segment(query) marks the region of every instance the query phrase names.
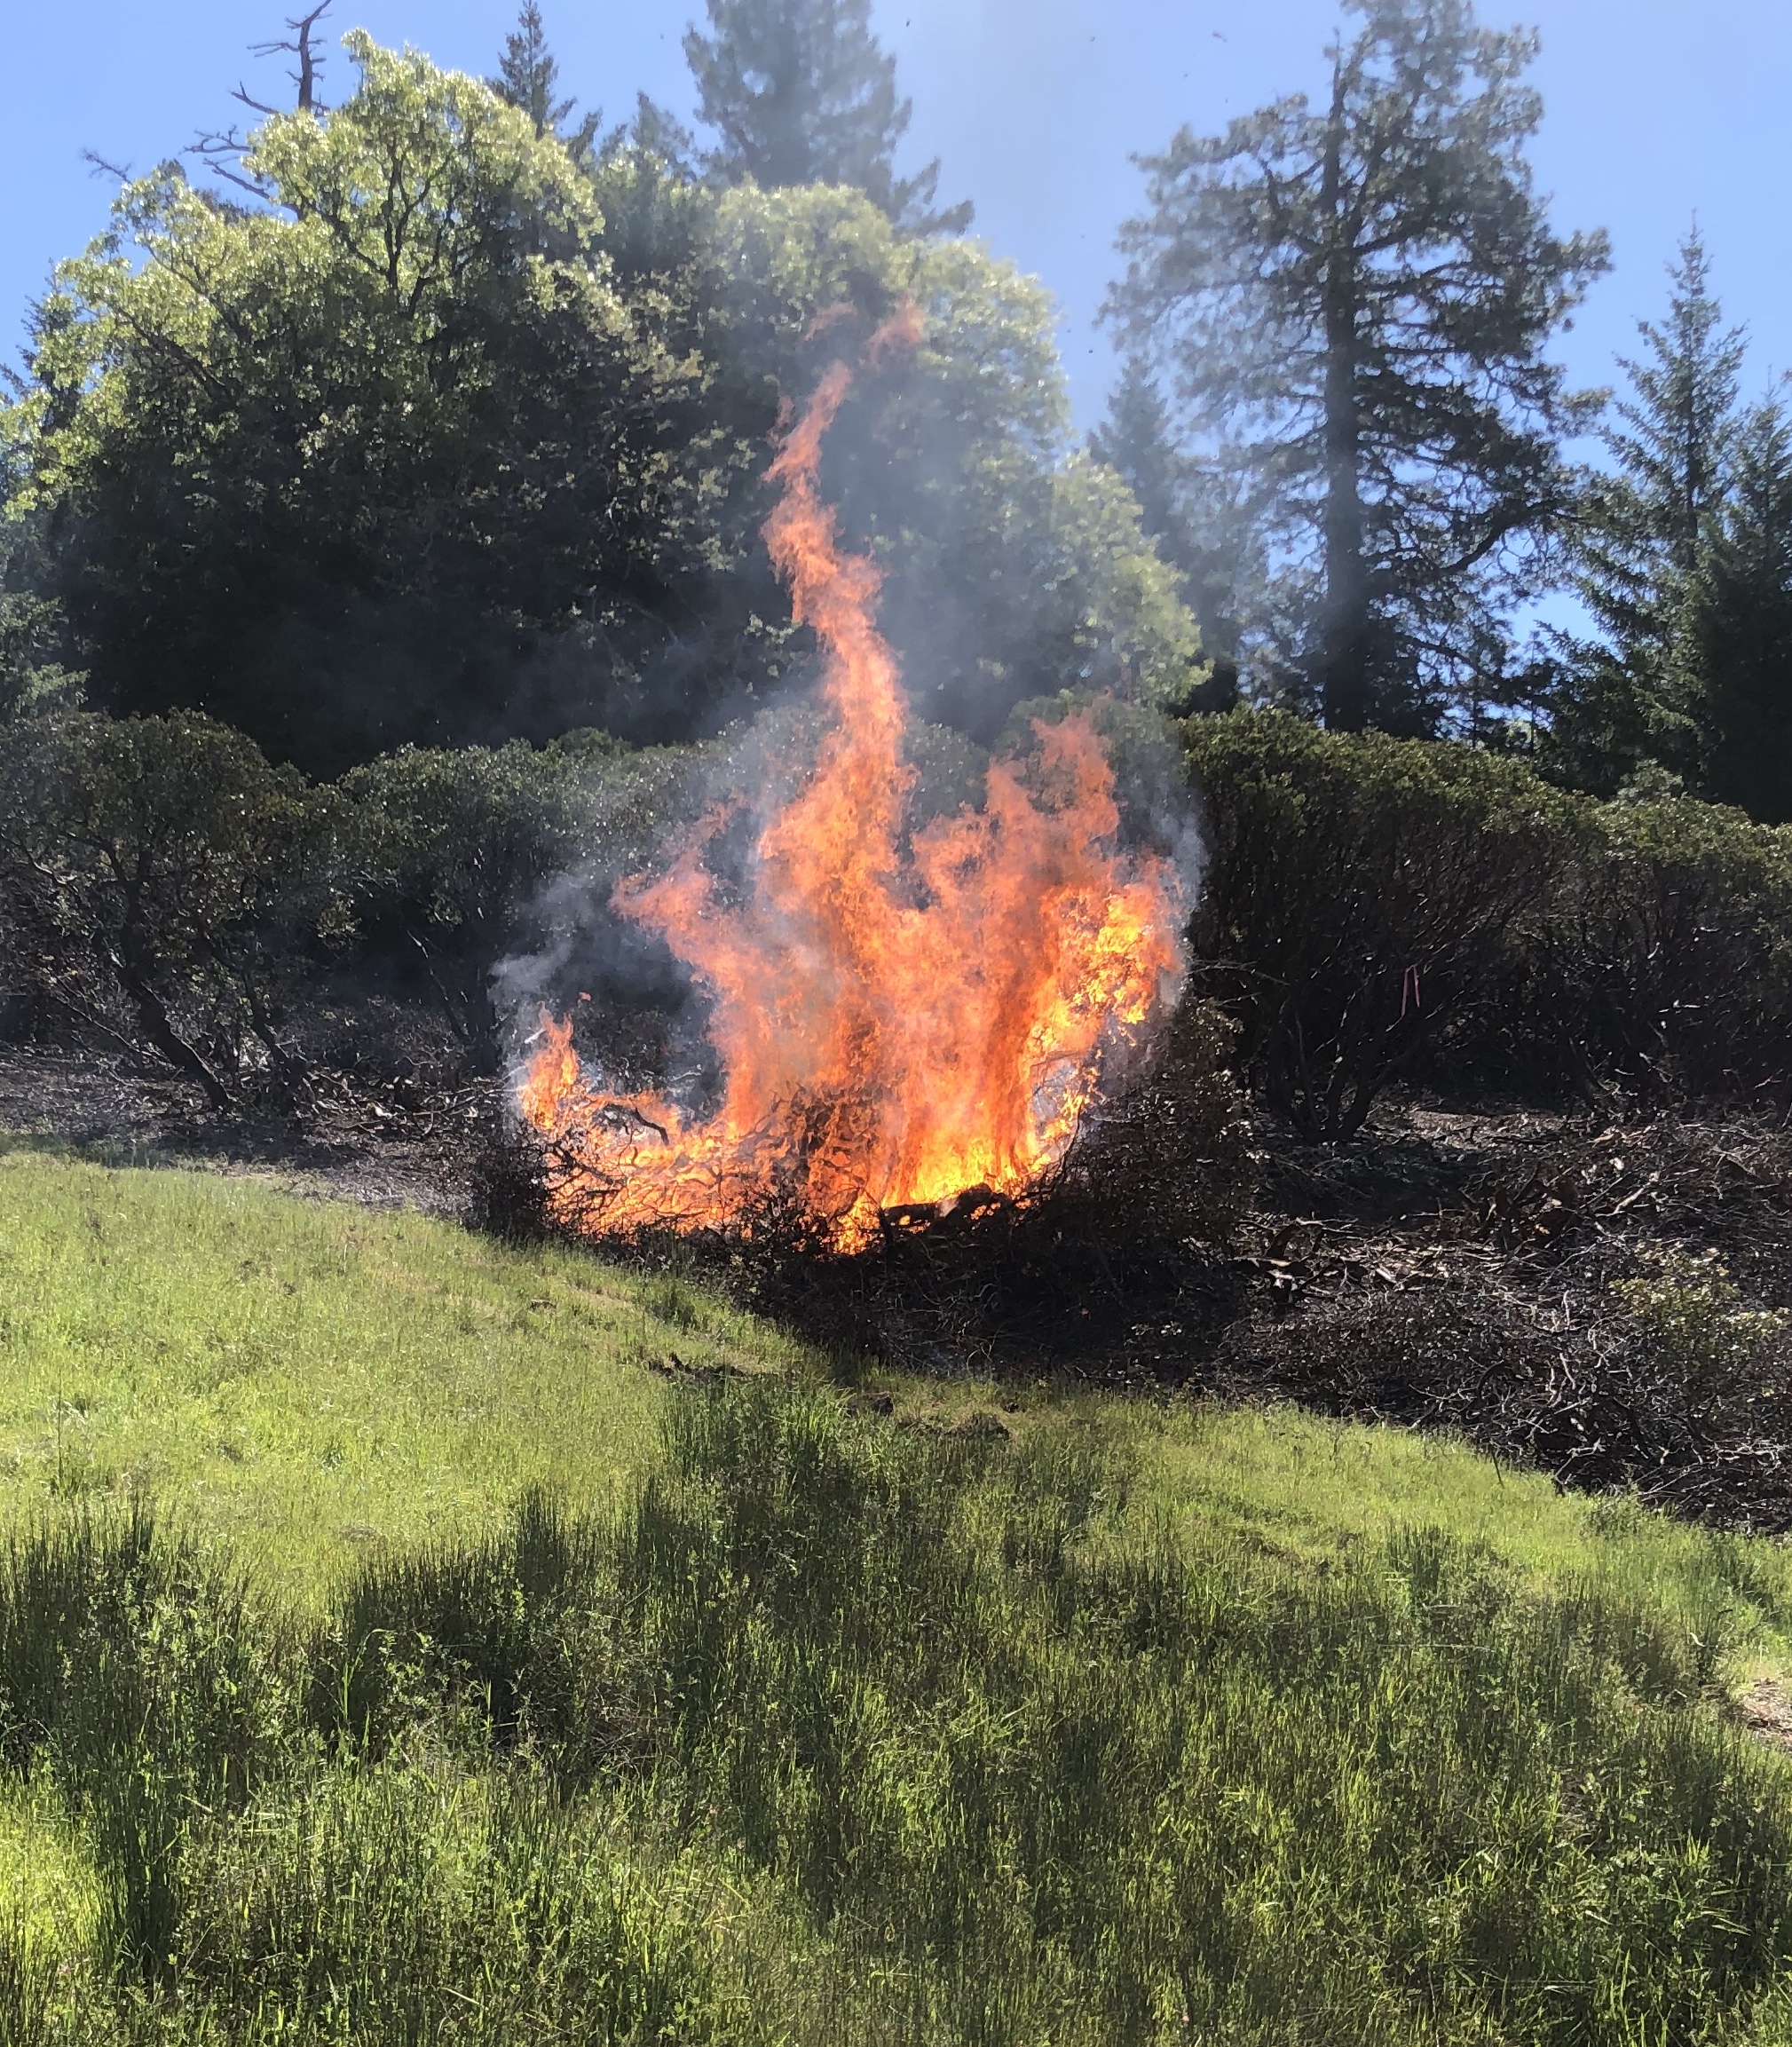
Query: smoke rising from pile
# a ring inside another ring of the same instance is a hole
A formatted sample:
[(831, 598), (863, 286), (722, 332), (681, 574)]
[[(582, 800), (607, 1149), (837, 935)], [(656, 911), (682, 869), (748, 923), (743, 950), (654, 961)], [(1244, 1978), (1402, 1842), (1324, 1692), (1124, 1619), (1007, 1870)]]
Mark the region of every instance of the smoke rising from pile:
[[(874, 622), (880, 573), (867, 558), (844, 552), (817, 480), (823, 441), (857, 374), (836, 361), (789, 431), (770, 473), (783, 494), (764, 531), (773, 561), (823, 652), (825, 725), (812, 769), (787, 802), (754, 816), (746, 871), (730, 882), (720, 849), (739, 826), (739, 802), (718, 803), (672, 842), (656, 869), (620, 881), (612, 900), (627, 920), (661, 937), (710, 1000), (709, 1034), (722, 1072), (720, 1099), (703, 1112), (654, 1093), (609, 1091), (588, 1076), (573, 1048), (571, 1024), (544, 1015), (541, 1041), (517, 1088), (520, 1112), (550, 1148), (550, 1197), (565, 1217), (594, 1230), (746, 1229), (773, 1210), (849, 1250), (869, 1239), (886, 1209), (949, 1204), (973, 1188), (1019, 1195), (1061, 1158), (1102, 1091), (1176, 997), (1182, 976), (1182, 880), (1164, 854), (1122, 849), (1114, 772), (1094, 725), (1080, 714), (1035, 725), (1026, 755), (990, 763), (983, 804), (910, 828), (915, 773), (904, 755), (911, 716), (896, 661)], [(919, 313), (905, 307), (877, 331), (861, 354), (871, 372), (919, 343)]]

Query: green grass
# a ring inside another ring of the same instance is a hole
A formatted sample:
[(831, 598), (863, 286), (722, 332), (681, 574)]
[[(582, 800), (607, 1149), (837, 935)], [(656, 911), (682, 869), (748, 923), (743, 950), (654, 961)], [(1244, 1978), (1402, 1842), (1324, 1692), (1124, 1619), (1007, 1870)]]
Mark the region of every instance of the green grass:
[[(654, 1452), (669, 1360), (826, 1376), (823, 1361), (695, 1284), (628, 1273), (570, 1251), (509, 1248), (430, 1217), (298, 1198), (251, 1181), (179, 1171), (117, 1170), (26, 1150), (0, 1150), (0, 1511), (140, 1492), (226, 1537), (267, 1577), (315, 1599), (369, 1545), (492, 1529), (527, 1488), (544, 1485), (584, 1507), (619, 1500)], [(999, 1402), (1014, 1432), (1095, 1427), (1123, 1434), (1135, 1467), (1134, 1513), (1167, 1517), (1194, 1540), (1231, 1539), (1311, 1561), (1419, 1526), (1489, 1549), (1540, 1585), (1593, 1572), (1652, 1585), (1658, 1597), (1693, 1614), (1742, 1585), (1755, 1608), (1755, 1648), (1768, 1665), (1792, 1656), (1779, 1630), (1792, 1604), (1792, 1561), (1778, 1545), (1737, 1544), (1609, 1502), (1587, 1501), (1440, 1438), (1325, 1421), (1289, 1410), (1128, 1409), (1098, 1397), (895, 1379), (898, 1411), (944, 1426)]]
[[(1443, 1442), (1309, 1419), (904, 1381), (892, 1419), (851, 1411), (814, 1359), (680, 1282), (631, 1279), (578, 1256), (505, 1251), (418, 1217), (374, 1217), (186, 1174), (132, 1174), (20, 1154), (0, 1161), (11, 1536), (0, 1585), (0, 2041), (470, 2047), (552, 2041), (1020, 2047), (1313, 2043), (1313, 2047), (1782, 2047), (1792, 2039), (1792, 1764), (1725, 1717), (1725, 1684), (1786, 1658), (1789, 1582), (1780, 1545), (1673, 1526), (1624, 1502), (1575, 1499)], [(649, 1367), (667, 1354), (759, 1369), (682, 1389)], [(349, 1475), (321, 1450), (344, 1403), (358, 1419)], [(84, 1389), (80, 1454), (67, 1445), (67, 1383)]]
[(527, 1485), (549, 1483), (582, 1500), (613, 1497), (650, 1451), (665, 1383), (651, 1368), (675, 1355), (695, 1368), (725, 1356), (753, 1367), (788, 1368), (798, 1354), (773, 1332), (674, 1282), (642, 1280), (558, 1250), (511, 1250), (434, 1220), (296, 1198), (245, 1181), (182, 1172), (119, 1171), (16, 1150), (0, 1156), (0, 1506), (141, 1491), (219, 1531), (294, 1588), (323, 1585), (359, 1545), (491, 1524)]

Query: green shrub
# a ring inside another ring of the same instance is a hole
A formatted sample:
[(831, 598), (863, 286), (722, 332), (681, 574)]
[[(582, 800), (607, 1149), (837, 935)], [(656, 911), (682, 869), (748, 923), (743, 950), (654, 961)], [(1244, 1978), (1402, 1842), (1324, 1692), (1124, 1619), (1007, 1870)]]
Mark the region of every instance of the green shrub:
[(1739, 811), (1682, 798), (1641, 804), (1614, 802), (1598, 810), (1599, 856), (1563, 905), (1561, 945), (1572, 969), (1564, 976), (1582, 1009), (1579, 1024), (1593, 1059), (1666, 1098), (1701, 1095), (1749, 1096), (1773, 1087), (1781, 1104), (1792, 1093), (1792, 831), (1755, 825)]
[(290, 769), (272, 766), (245, 735), (193, 714), (121, 721), (82, 714), (0, 724), (0, 957), (7, 976), (39, 1014), (113, 1042), (154, 1051), (198, 1082), (216, 1107), (225, 1104), (251, 1043), (289, 1092), (302, 1082), (302, 1066), (275, 1025), (280, 992), (304, 969), (316, 931), (330, 919), (336, 803)]
[(1654, 1362), (1671, 1377), (1697, 1411), (1758, 1378), (1758, 1366), (1784, 1341), (1792, 1316), (1787, 1310), (1746, 1308), (1741, 1291), (1715, 1252), (1693, 1253), (1673, 1246), (1649, 1251), (1643, 1276), (1615, 1283), (1611, 1290), (1625, 1317), (1647, 1347)]
[(1269, 1103), (1314, 1137), (1349, 1136), (1389, 1081), (1404, 1077), (1461, 1085), (1626, 1089), (1656, 1100), (1792, 1093), (1792, 836), (1692, 799), (1601, 804), (1553, 789), (1523, 763), (1451, 745), (1323, 732), (1286, 715), (1241, 712), (1184, 725), (1189, 769), (1205, 798), (1212, 854), (1196, 925), (1199, 984), (1222, 1000), (1244, 1028), (1243, 1053)]
[(692, 749), (628, 750), (600, 732), (576, 733), (538, 750), (519, 740), (497, 749), (428, 750), (407, 747), (348, 772), (338, 786), (346, 805), (348, 865), (364, 951), (408, 953), (422, 968), (454, 1029), (487, 1065), (495, 1058), (499, 1023), (491, 995), (491, 972), (500, 959), (525, 941), (529, 908), (552, 879), (574, 868), (612, 874), (643, 860), (684, 804), (697, 755)]
[(529, 910), (551, 879), (575, 867), (601, 876), (643, 858), (685, 802), (696, 753), (660, 749), (633, 754), (600, 733), (574, 734), (545, 748), (401, 750), (353, 771), (335, 786), (311, 786), (293, 768), (271, 766), (245, 735), (197, 715), (115, 720), (81, 714), (0, 723), (0, 979), (28, 1022), (155, 1054), (199, 1083), (215, 1107), (230, 1103), (251, 1063), (264, 1064), (290, 1101), (304, 1096), (305, 1064), (280, 1023), (286, 1005), (336, 964), (419, 966), (457, 1032), (490, 1065), (497, 1049), (490, 976), (500, 957), (531, 935)]
[(1205, 799), (1211, 851), (1196, 926), (1202, 984), (1228, 1002), (1245, 1027), (1244, 1050), (1271, 1103), (1312, 1136), (1351, 1135), (1391, 1079), (1448, 1063), (1497, 1030), (1515, 961), (1548, 941), (1551, 905), (1593, 840), (1586, 809), (1551, 789), (1520, 763), (1452, 745), (1327, 733), (1288, 715), (1241, 713), (1188, 721), (1184, 730), (1190, 768)]

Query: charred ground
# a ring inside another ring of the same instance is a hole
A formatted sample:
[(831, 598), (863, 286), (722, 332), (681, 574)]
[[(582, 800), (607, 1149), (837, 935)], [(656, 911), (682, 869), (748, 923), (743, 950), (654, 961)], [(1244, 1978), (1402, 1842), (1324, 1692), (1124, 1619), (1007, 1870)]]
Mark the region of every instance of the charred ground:
[[(930, 1374), (1083, 1382), (1159, 1397), (1295, 1403), (1323, 1414), (1453, 1432), (1578, 1489), (1622, 1489), (1696, 1518), (1778, 1530), (1792, 1524), (1792, 1338), (1780, 1319), (1792, 1306), (1792, 1134), (1778, 1114), (1450, 1102), (1416, 1087), (1386, 1095), (1351, 1142), (1303, 1141), (1279, 1118), (1220, 1095), (1167, 1103), (1161, 1087), (1141, 1098), (1111, 1140), (1030, 1207), (972, 1196), (945, 1217), (891, 1213), (880, 1245), (844, 1258), (787, 1231), (759, 1245), (635, 1244), (634, 1255), (719, 1274), (738, 1297), (847, 1354)], [(378, 1006), (310, 1018), (312, 1093), (302, 1111), (272, 1101), (220, 1116), (189, 1081), (122, 1055), (65, 1047), (0, 1046), (0, 1125), (28, 1142), (272, 1176), (303, 1190), (430, 1211), (508, 1233), (551, 1228), (540, 1207), (540, 1162), (510, 1133), (501, 1081), (470, 1073), (454, 1041), (413, 1011)], [(1225, 1147), (1233, 1184), (1216, 1187), (1211, 1154)], [(1201, 1229), (1179, 1238), (1164, 1216)]]

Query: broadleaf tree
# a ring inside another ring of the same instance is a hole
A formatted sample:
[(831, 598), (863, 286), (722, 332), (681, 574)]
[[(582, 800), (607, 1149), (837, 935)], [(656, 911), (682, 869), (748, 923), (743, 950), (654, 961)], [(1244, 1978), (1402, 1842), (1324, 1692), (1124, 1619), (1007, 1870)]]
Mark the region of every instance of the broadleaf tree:
[(846, 329), (808, 339), (817, 315), (851, 302), (873, 323), (904, 297), (921, 307), (927, 333), (915, 359), (860, 383), (829, 439), (827, 485), (851, 545), (873, 551), (884, 572), (882, 619), (927, 714), (992, 734), (1018, 699), (1109, 683), (1174, 702), (1202, 665), (1195, 625), (1112, 469), (1075, 454), (1045, 293), (966, 239), (902, 233), (864, 194), (838, 186), (708, 188), (659, 152), (676, 142), (651, 110), (584, 166), (484, 84), (354, 38), (360, 87), (326, 115), (279, 115), (249, 138), (243, 171), (264, 188), (259, 207), (218, 202), (170, 169), (125, 188), (114, 235), (66, 266), (39, 321), (22, 397), (0, 411), (0, 585), (42, 605), (18, 635), (19, 696), (83, 670), (95, 707), (131, 714), (194, 708), (241, 727), (272, 755), (323, 776), (405, 743), (441, 747), (598, 725), (641, 742), (703, 737), (801, 678), (811, 653), (759, 537), (770, 502), (765, 475), (782, 401), (807, 390)]
[(1550, 226), (1524, 152), (1541, 119), (1541, 99), (1523, 81), (1535, 38), (1480, 28), (1468, 0), (1347, 0), (1354, 30), (1330, 51), (1330, 89), (1319, 105), (1298, 94), (1238, 118), (1220, 136), (1180, 130), (1163, 154), (1145, 159), (1150, 209), (1122, 230), (1127, 268), (1108, 306), (1129, 348), (1165, 372), (1183, 444), (1231, 480), (1278, 574), (1258, 636), (1280, 615), (1293, 643), (1274, 652), (1330, 727), (1433, 730), (1498, 689), (1509, 657), (1502, 601), (1526, 582), (1571, 495), (1559, 443), (1588, 423), (1595, 400), (1572, 394), (1545, 352), (1550, 339), (1608, 258), (1602, 233), (1559, 235)]
[(217, 202), (170, 165), (123, 189), (111, 234), (61, 269), (11, 431), (20, 447), (8, 517), (56, 528), (44, 597), (59, 599), (96, 703), (125, 714), (193, 707), (241, 725), (272, 752), (322, 773), (406, 739), (459, 739), (501, 730), (528, 635), (594, 611), (651, 638), (710, 572), (693, 515), (752, 454), (706, 441), (696, 414), (703, 374), (637, 316), (609, 280), (591, 185), (561, 146), (479, 83), (350, 36), (359, 87), (327, 115), (280, 114), (256, 131), (241, 163), (263, 197), (257, 209)]
[(816, 184), (848, 185), (863, 191), (900, 227), (915, 233), (961, 232), (972, 219), (969, 202), (936, 209), (937, 159), (906, 178), (898, 176), (894, 160), (912, 119), (912, 104), (897, 93), (895, 60), (882, 49), (871, 28), (869, 0), (707, 0), (708, 33), (692, 26), (683, 46), (699, 90), (700, 119), (719, 137), (708, 160), (712, 172), (729, 183), (749, 178), (767, 190)]

